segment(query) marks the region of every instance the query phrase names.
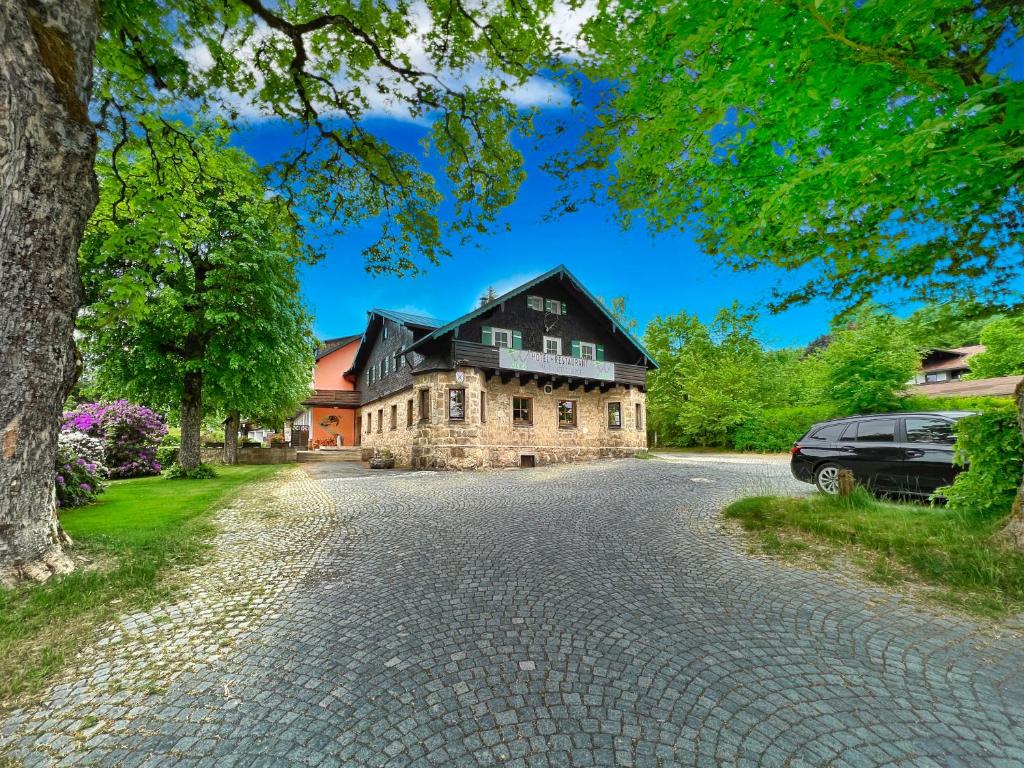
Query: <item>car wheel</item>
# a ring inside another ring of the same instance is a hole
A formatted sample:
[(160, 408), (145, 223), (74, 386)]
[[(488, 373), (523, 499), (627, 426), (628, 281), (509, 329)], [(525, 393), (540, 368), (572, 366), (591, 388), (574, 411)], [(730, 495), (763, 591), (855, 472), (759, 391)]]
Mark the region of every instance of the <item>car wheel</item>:
[(822, 492), (829, 495), (837, 495), (839, 491), (839, 475), (841, 468), (835, 464), (827, 463), (820, 466), (815, 473), (815, 483), (818, 489)]

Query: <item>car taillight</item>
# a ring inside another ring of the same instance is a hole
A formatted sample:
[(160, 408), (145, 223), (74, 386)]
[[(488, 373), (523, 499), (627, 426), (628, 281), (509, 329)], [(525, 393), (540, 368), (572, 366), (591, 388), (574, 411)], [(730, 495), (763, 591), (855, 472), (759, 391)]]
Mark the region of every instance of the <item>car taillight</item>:
[(795, 442), (791, 448), (791, 455), (794, 455), (798, 453), (802, 448), (802, 446)]

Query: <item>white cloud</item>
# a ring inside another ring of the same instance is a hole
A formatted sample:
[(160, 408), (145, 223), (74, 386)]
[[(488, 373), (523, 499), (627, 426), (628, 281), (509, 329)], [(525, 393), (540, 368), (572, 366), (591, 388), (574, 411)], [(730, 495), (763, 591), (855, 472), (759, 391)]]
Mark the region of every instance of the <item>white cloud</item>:
[(586, 0), (578, 7), (572, 7), (564, 0), (560, 0), (554, 4), (554, 8), (548, 22), (552, 33), (558, 41), (573, 50), (581, 52), (587, 52), (587, 48), (581, 41), (580, 36), (583, 25), (597, 12), (597, 0)]
[[(489, 70), (481, 59), (456, 70), (437, 70), (426, 51), (425, 40), (432, 27), (431, 13), (424, 2), (416, 2), (410, 9), (412, 33), (397, 42), (397, 49), (407, 56), (412, 67), (431, 74), (447, 88), (458, 91), (478, 87), (487, 80), (499, 80), (509, 85), (508, 98), (518, 108), (542, 107), (557, 108), (569, 104), (569, 94), (560, 84), (538, 76), (532, 77), (522, 83), (515, 83), (511, 76)], [(331, 76), (332, 85), (342, 92), (357, 86), (365, 105), (363, 112), (366, 117), (382, 117), (425, 124), (430, 122), (430, 115), (412, 116), (406, 100), (413, 96), (413, 87), (385, 67), (376, 66), (361, 75), (357, 84), (344, 70)], [(238, 40), (235, 52), (254, 79), (255, 84), (250, 93), (240, 96), (226, 91), (216, 94), (223, 110), (250, 119), (275, 119), (276, 115), (257, 103), (254, 97), (262, 85), (263, 79), (254, 62), (254, 52), (269, 39), (281, 35), (259, 21), (253, 35), (245, 41)], [(567, 43), (578, 35), (579, 27), (589, 12), (585, 9), (595, 1), (586, 0), (587, 6), (574, 10), (561, 3), (551, 17), (551, 26), (557, 37)], [(213, 67), (213, 58), (205, 46), (198, 44), (181, 52), (191, 68), (199, 73)], [(340, 115), (328, 102), (315, 105), (323, 116)], [(316, 72), (316, 56), (311, 56), (306, 68)], [(476, 10), (486, 14), (488, 9), (485, 1)], [(383, 88), (373, 87), (379, 83)]]

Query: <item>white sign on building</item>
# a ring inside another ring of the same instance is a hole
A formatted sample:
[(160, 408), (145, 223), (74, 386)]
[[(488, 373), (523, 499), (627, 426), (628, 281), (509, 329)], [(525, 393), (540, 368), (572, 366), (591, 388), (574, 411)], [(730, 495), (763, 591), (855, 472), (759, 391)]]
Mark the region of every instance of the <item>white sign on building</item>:
[(507, 369), (606, 381), (614, 381), (614, 363), (545, 353), (529, 350), (520, 350), (501, 347), (499, 351), (499, 367)]

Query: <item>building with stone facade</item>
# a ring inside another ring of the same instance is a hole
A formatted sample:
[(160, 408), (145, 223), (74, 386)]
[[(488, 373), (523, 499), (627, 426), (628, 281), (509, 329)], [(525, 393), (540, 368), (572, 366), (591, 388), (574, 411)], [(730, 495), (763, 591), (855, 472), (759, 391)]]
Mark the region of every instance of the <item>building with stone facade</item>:
[(646, 375), (657, 365), (644, 348), (566, 268), (561, 265), (447, 324), (422, 316), (377, 309), (369, 311), (368, 325), (346, 376), (360, 394), (354, 422), (356, 444), (361, 446), (364, 460), (387, 449), (400, 467), (458, 469), (509, 466), (533, 466), (548, 463), (633, 455), (647, 448), (646, 415)]

